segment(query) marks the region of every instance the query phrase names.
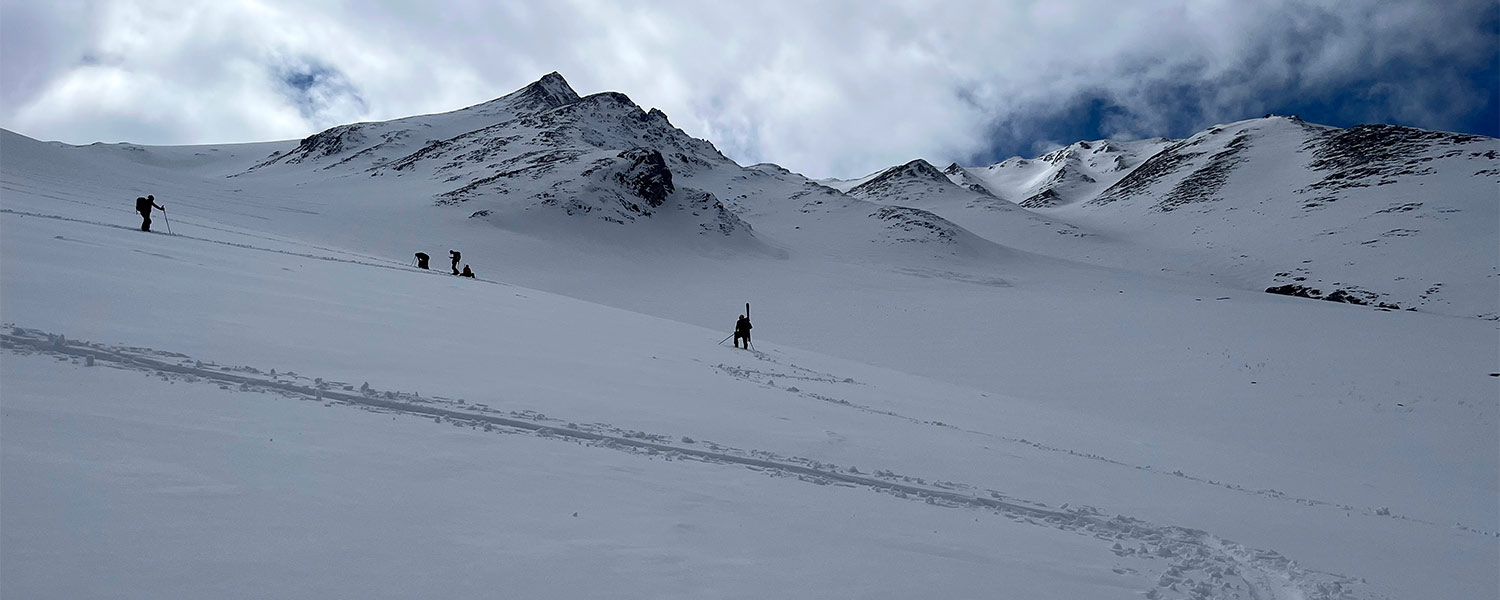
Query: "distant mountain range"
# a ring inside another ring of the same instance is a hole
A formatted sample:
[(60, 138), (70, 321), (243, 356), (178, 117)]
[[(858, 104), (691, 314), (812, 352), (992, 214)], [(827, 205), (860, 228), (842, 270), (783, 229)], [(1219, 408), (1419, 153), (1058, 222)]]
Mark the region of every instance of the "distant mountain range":
[(773, 164), (742, 166), (671, 124), (661, 110), (644, 110), (623, 94), (610, 92), (581, 96), (556, 72), (491, 102), (445, 113), (337, 126), (294, 143), (275, 144), (276, 151), (225, 174), (240, 185), (270, 189), (293, 186), (355, 191), (377, 201), (421, 202), (516, 231), (578, 219), (624, 226), (655, 221), (652, 236), (688, 235), (708, 244), (778, 256), (806, 252), (899, 261), (901, 256), (956, 257), (999, 262), (1019, 251), (1093, 265), (1380, 307), (1497, 319), (1500, 139), (1383, 125), (1339, 129), (1274, 115), (1216, 126), (1182, 140), (1080, 141), (1035, 158), (1014, 157), (989, 166), (937, 168), (921, 158), (855, 180), (813, 180)]

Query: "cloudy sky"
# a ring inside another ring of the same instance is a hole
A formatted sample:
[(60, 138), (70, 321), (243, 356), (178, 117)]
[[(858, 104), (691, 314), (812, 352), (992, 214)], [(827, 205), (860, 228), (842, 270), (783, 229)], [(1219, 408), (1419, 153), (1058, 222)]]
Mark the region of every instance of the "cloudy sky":
[(758, 0), (751, 2), (557, 0), (389, 1), (252, 0), (168, 1), (0, 0), (0, 126), (39, 139), (78, 143), (126, 141), (147, 144), (226, 143), (300, 138), (337, 124), (452, 110), (498, 97), (558, 70), (580, 94), (620, 90), (644, 107), (658, 107), (689, 134), (710, 140), (739, 163), (774, 162), (812, 176), (857, 176), (920, 156), (938, 164), (986, 165), (1015, 154), (1031, 156), (1077, 139), (1183, 137), (1211, 125), (1276, 112), (1337, 126), (1379, 122), (1500, 136), (1500, 6), (1493, 0), (1276, 0), (988, 1)]

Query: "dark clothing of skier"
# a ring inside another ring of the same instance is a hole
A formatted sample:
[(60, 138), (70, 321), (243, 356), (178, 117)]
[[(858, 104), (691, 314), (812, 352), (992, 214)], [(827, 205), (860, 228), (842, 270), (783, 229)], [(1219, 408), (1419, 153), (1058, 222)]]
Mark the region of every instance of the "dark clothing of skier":
[(739, 343), (742, 338), (745, 342), (745, 348), (748, 349), (750, 344), (750, 330), (752, 326), (746, 315), (741, 315), (736, 323), (734, 331), (734, 343), (736, 348), (740, 348)]
[(471, 271), (469, 265), (464, 265), (461, 275), (462, 277), (475, 278), (475, 274)]
[(453, 275), (461, 275), (458, 266), (461, 257), (461, 253), (455, 250), (450, 250), (450, 256), (452, 264), (452, 271)]
[(136, 211), (142, 216), (143, 220), (141, 227), (141, 231), (150, 231), (151, 220), (150, 214), (153, 207), (165, 211), (164, 207), (157, 205), (154, 201), (154, 195), (149, 195), (146, 197), (138, 197), (136, 201)]
[(415, 254), (418, 269), (428, 269), (429, 255), (420, 251)]

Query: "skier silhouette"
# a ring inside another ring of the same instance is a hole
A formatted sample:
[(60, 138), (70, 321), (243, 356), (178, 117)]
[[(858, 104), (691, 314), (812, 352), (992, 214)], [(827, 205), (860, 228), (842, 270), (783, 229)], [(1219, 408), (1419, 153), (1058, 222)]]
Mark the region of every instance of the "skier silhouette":
[(471, 278), (475, 278), (475, 274), (471, 271), (469, 266), (466, 264), (463, 268), (462, 272), (459, 276)]
[(138, 197), (136, 201), (136, 211), (142, 216), (143, 220), (141, 226), (141, 231), (150, 231), (151, 220), (150, 214), (153, 207), (160, 210), (165, 211), (164, 207), (157, 205), (154, 201), (154, 195), (149, 195), (146, 197)]
[(452, 275), (461, 275), (458, 266), (461, 257), (461, 252), (454, 250), (450, 250), (450, 256), (452, 263)]
[(740, 348), (739, 343), (742, 338), (745, 342), (745, 349), (749, 349), (750, 341), (750, 330), (752, 326), (748, 318), (742, 314), (736, 322), (733, 336), (735, 347)]
[(417, 252), (415, 255), (417, 263), (417, 267), (424, 270), (429, 268), (428, 266), (429, 256), (425, 253), (421, 252)]

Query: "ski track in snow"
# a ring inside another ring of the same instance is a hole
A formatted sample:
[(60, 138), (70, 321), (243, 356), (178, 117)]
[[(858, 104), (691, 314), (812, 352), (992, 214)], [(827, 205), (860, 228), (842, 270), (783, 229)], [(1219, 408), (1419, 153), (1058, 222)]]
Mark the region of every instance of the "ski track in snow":
[[(740, 449), (682, 436), (675, 443), (671, 436), (617, 428), (607, 424), (564, 421), (533, 411), (504, 411), (482, 404), (412, 392), (386, 391), (303, 375), (245, 366), (225, 366), (193, 359), (183, 354), (139, 347), (114, 346), (69, 339), (62, 335), (5, 324), (6, 332), (0, 334), (0, 348), (16, 354), (42, 354), (85, 367), (101, 366), (138, 371), (170, 382), (181, 381), (257, 393), (431, 419), (435, 423), (584, 444), (664, 460), (682, 459), (748, 468), (775, 477), (788, 477), (814, 484), (865, 488), (937, 507), (982, 511), (1018, 522), (1092, 537), (1108, 545), (1115, 556), (1148, 561), (1161, 572), (1155, 588), (1143, 592), (1146, 598), (1156, 600), (1170, 597), (1287, 600), (1334, 600), (1378, 597), (1360, 580), (1305, 568), (1276, 552), (1251, 548), (1195, 529), (1151, 523), (1123, 515), (1106, 515), (1089, 506), (1052, 508), (961, 483), (927, 480), (882, 470), (865, 473), (854, 468), (755, 449)], [(766, 376), (845, 383), (857, 383), (790, 365), (781, 373), (718, 367), (734, 377)], [(834, 403), (904, 419), (915, 419), (830, 399)], [(1139, 574), (1141, 570), (1117, 565), (1117, 574)], [(754, 353), (759, 360), (770, 360), (763, 352)]]
[[(177, 222), (199, 228), (223, 232), (244, 237), (272, 241), (289, 245), (300, 246), (327, 252), (357, 257), (367, 260), (388, 262), (392, 264), (401, 264), (386, 259), (335, 248), (326, 247), (277, 236), (249, 232), (241, 228), (228, 229), (233, 226), (217, 226), (207, 224), (195, 218), (183, 219), (179, 216)], [(67, 202), (99, 210), (128, 214), (137, 219), (137, 212), (127, 208), (56, 195), (51, 188), (46, 189), (33, 187), (13, 180), (0, 180), (0, 190), (7, 190), (39, 197)], [(4, 209), (0, 211), (19, 215), (52, 218), (97, 225), (124, 227), (118, 224), (93, 221), (58, 215), (51, 215)], [(239, 216), (266, 219), (262, 216), (206, 208), (193, 205), (185, 205), (197, 210), (208, 210), (233, 214)], [(163, 210), (166, 219), (174, 218)], [(30, 189), (21, 189), (14, 186), (22, 186)], [(281, 210), (297, 210), (287, 208)], [(217, 242), (220, 240), (204, 240)]]
[[(149, 233), (171, 236), (177, 238), (217, 244), (250, 250), (274, 253), (304, 258), (395, 270), (448, 276), (449, 274), (439, 269), (419, 269), (398, 262), (366, 257), (362, 255), (263, 236), (255, 236), (229, 230), (194, 224), (208, 229), (212, 229), (289, 244), (299, 245), (326, 251), (361, 257), (365, 259), (324, 256), (287, 250), (279, 250), (246, 244), (180, 234), (155, 231)], [(138, 231), (136, 227), (64, 216), (0, 208), (0, 213), (26, 217), (43, 218), (132, 231)], [(508, 285), (501, 282), (475, 277), (474, 280), (493, 284)]]
[(790, 363), (782, 364), (767, 353), (751, 350), (757, 359), (783, 367), (784, 371), (752, 369), (719, 363), (713, 367), (732, 377), (804, 397), (845, 407), (863, 412), (902, 420), (915, 424), (942, 428), (1010, 443), (1026, 445), (1038, 450), (1066, 455), (1164, 476), (1170, 476), (1246, 494), (1286, 501), (1312, 507), (1328, 507), (1372, 517), (1392, 518), (1435, 527), (1451, 528), (1488, 537), (1500, 538), (1500, 533), (1459, 523), (1444, 524), (1395, 513), (1384, 507), (1359, 507), (1347, 503), (1295, 496), (1273, 489), (1253, 489), (1230, 482), (1192, 474), (1180, 470), (1164, 471), (1149, 465), (1134, 464), (1093, 453), (1084, 453), (1031, 440), (967, 428), (935, 420), (923, 419), (859, 404), (845, 399), (799, 389), (794, 385), (778, 385), (775, 380), (810, 381), (814, 382), (859, 385), (855, 380), (817, 372)]
[[(1183, 479), (1247, 494), (1287, 501), (1311, 507), (1328, 507), (1369, 516), (1387, 517), (1430, 526), (1450, 528), (1487, 537), (1500, 538), (1500, 532), (1460, 523), (1444, 524), (1395, 513), (1384, 507), (1362, 507), (1343, 502), (1290, 495), (1275, 489), (1254, 489), (1230, 482), (1176, 470), (1167, 472), (1148, 465), (1133, 464), (1093, 453), (1084, 453), (1030, 440), (966, 428), (944, 422), (917, 418), (790, 386), (777, 386), (776, 379), (842, 384), (859, 384), (854, 380), (814, 371), (792, 364), (782, 364), (765, 352), (750, 350), (756, 358), (787, 371), (761, 370), (718, 364), (714, 368), (732, 377), (867, 413), (894, 418), (917, 424), (943, 428), (1011, 443), (1023, 444), (1038, 450), (1106, 463), (1111, 465)], [(253, 245), (179, 234), (166, 234), (178, 238), (252, 250), (326, 261), (434, 275), (450, 276), (442, 270), (423, 270), (397, 262), (315, 245), (194, 223), (198, 227), (369, 259), (343, 258), (268, 248)], [(57, 220), (134, 231), (136, 227), (64, 216), (0, 208), (0, 213)], [(475, 281), (501, 285), (507, 283), (475, 277)], [(88, 202), (73, 201), (102, 209)]]

